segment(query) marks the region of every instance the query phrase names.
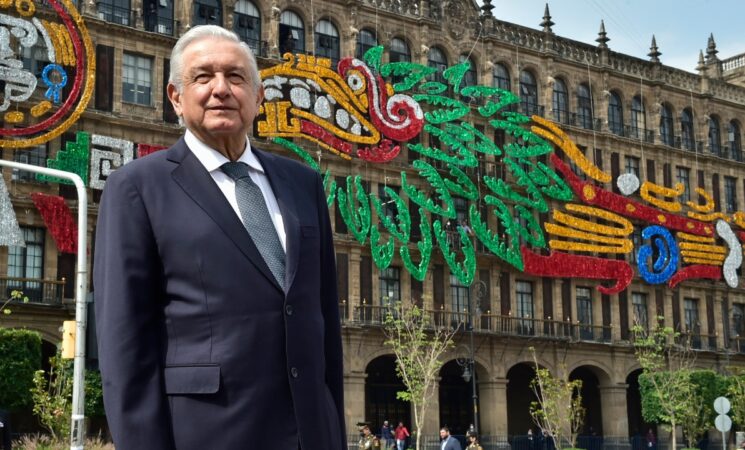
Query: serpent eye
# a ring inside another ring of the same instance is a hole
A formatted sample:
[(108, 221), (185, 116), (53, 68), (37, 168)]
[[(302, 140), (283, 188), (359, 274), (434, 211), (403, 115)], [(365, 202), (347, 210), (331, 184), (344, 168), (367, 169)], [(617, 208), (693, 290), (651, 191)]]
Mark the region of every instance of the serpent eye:
[(357, 71), (350, 71), (347, 77), (347, 83), (349, 87), (353, 90), (355, 94), (358, 94), (365, 90), (366, 82), (363, 76)]

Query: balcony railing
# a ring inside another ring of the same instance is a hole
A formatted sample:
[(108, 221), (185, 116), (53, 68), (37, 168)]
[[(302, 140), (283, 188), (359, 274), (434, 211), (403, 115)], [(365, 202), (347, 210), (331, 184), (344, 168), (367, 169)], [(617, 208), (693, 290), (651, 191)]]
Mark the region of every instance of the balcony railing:
[(127, 26), (134, 26), (134, 11), (128, 8), (124, 8), (107, 3), (99, 2), (97, 5), (97, 9), (99, 18), (111, 23), (115, 23)]
[(0, 293), (6, 299), (10, 297), (12, 291), (16, 290), (22, 291), (24, 296), (29, 298), (29, 303), (55, 305), (61, 305), (64, 292), (65, 280), (49, 280), (22, 278), (5, 277), (0, 277)]
[(143, 18), (145, 29), (148, 31), (170, 36), (173, 36), (178, 28), (178, 21), (172, 17), (168, 17), (149, 14), (145, 14)]
[(647, 143), (654, 143), (654, 131), (636, 127), (635, 126), (625, 125), (624, 130), (625, 136), (634, 139), (640, 139)]
[(534, 103), (524, 102), (519, 102), (519, 111), (527, 116), (538, 115), (544, 117), (545, 106)]
[[(507, 336), (518, 336), (575, 341), (604, 342), (612, 342), (612, 327), (579, 323), (575, 322), (516, 317), (508, 315), (480, 314), (473, 317), (473, 330), (479, 332)], [(349, 325), (374, 326), (382, 326), (385, 322), (388, 312), (392, 311), (389, 307), (365, 304), (354, 306), (350, 309), (348, 304), (343, 303), (339, 305), (342, 322)], [(438, 327), (469, 329), (470, 319), (468, 312), (458, 312), (442, 310), (425, 310), (425, 314), (432, 325)]]

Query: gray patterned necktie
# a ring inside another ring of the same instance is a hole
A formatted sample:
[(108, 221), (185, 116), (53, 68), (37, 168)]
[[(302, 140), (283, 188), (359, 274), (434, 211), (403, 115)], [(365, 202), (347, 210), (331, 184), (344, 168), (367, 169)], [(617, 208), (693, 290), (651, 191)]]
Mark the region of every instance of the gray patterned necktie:
[(227, 162), (220, 167), (222, 171), (235, 181), (235, 190), (238, 206), (244, 225), (264, 260), (281, 287), (284, 289), (285, 275), (285, 254), (276, 229), (270, 215), (261, 190), (251, 179), (248, 166), (241, 162)]

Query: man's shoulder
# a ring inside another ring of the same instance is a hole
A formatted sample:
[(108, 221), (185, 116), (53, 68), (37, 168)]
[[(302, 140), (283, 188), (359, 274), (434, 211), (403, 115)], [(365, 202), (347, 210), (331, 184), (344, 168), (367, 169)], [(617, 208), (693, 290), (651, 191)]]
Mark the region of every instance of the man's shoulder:
[(315, 177), (317, 173), (313, 168), (297, 160), (268, 151), (259, 147), (252, 147), (252, 150), (259, 152), (259, 157), (263, 159), (267, 159), (276, 164), (282, 166), (282, 168), (290, 173), (305, 176), (311, 176)]
[(135, 159), (114, 171), (108, 178), (106, 182), (119, 179), (144, 179), (154, 176), (159, 177), (163, 171), (173, 167), (173, 163), (168, 160), (169, 152), (177, 144), (167, 149), (160, 150), (143, 157)]

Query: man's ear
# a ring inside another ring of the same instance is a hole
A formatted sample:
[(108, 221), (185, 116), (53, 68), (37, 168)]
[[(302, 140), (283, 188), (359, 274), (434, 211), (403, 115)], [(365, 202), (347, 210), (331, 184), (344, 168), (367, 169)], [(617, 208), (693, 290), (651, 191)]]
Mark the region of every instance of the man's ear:
[(264, 88), (263, 83), (259, 85), (259, 86), (256, 93), (256, 104), (258, 108), (264, 100)]
[(180, 118), (182, 115), (182, 110), (180, 102), (180, 93), (176, 87), (176, 86), (171, 83), (168, 83), (167, 88), (167, 93), (168, 97), (172, 104), (175, 112)]

